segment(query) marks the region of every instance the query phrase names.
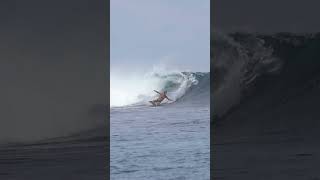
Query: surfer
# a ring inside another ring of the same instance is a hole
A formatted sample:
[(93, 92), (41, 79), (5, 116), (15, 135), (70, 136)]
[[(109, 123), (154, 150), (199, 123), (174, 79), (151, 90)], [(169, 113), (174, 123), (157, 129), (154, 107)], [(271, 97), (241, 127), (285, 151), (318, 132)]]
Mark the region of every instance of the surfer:
[(151, 103), (155, 106), (161, 105), (160, 104), (164, 99), (168, 99), (170, 101), (174, 101), (172, 100), (169, 98), (168, 98), (166, 94), (167, 94), (167, 91), (165, 91), (161, 92), (161, 93), (155, 90), (154, 91), (159, 94), (159, 97), (156, 99), (152, 101), (148, 101)]

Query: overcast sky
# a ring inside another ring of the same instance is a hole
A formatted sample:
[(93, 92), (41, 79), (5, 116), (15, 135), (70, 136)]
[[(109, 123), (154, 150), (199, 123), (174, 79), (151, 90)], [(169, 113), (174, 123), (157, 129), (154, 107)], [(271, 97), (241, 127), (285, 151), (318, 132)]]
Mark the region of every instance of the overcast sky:
[(128, 67), (137, 69), (151, 67), (154, 65), (165, 65), (175, 69), (197, 71), (209, 71), (209, 58), (210, 54), (209, 50), (210, 30), (210, 0), (138, 0), (134, 1), (130, 0), (111, 0), (110, 8), (111, 12), (111, 43), (111, 72), (113, 68), (118, 69)]
[(320, 13), (319, 9), (320, 5), (320, 0), (214, 0), (212, 5), (213, 21), (213, 28), (225, 31), (236, 31), (241, 30), (257, 32), (265, 32), (269, 33), (278, 32), (316, 32), (320, 32), (320, 25), (319, 21)]

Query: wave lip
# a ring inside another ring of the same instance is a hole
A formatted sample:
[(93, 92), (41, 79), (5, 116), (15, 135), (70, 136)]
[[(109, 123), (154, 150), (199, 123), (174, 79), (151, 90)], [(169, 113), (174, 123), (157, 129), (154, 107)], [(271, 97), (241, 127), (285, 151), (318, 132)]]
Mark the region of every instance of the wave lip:
[[(152, 90), (162, 91), (166, 90), (168, 97), (175, 101), (180, 101), (185, 98), (189, 92), (193, 91), (198, 86), (204, 84), (203, 80), (207, 79), (206, 83), (208, 87), (202, 87), (207, 89), (209, 94), (210, 77), (209, 73), (195, 72), (152, 72), (145, 75), (132, 78), (128, 78), (124, 84), (116, 83), (111, 81), (111, 99), (110, 106), (115, 107), (132, 106), (145, 105), (149, 104), (148, 101), (155, 99), (158, 95)], [(164, 100), (163, 103), (171, 103), (171, 102)], [(199, 93), (201, 92), (199, 89)]]
[[(308, 80), (319, 72), (319, 53), (318, 49), (319, 45), (320, 33), (314, 34), (302, 34), (282, 33), (270, 34), (244, 33), (237, 32), (228, 34), (216, 34), (211, 41), (213, 49), (213, 74), (212, 82), (214, 82), (214, 89), (212, 93), (214, 101), (214, 114), (221, 117), (226, 115), (235, 108), (247, 101), (251, 97), (258, 92), (262, 93), (269, 82), (273, 88), (277, 81), (284, 90), (286, 86), (293, 87), (300, 83)], [(302, 78), (305, 81), (299, 82)], [(288, 89), (287, 91), (293, 91)]]

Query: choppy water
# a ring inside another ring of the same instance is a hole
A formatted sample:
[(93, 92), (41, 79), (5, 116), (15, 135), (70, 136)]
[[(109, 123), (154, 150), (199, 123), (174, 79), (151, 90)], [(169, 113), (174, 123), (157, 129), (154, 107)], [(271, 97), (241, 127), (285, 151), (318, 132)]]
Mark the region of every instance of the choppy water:
[(156, 107), (143, 106), (137, 107), (115, 108), (111, 108), (111, 137), (110, 152), (111, 180), (123, 180), (128, 179), (133, 180), (172, 179), (181, 180), (185, 179), (200, 180), (205, 180), (210, 179), (210, 148), (209, 99), (208, 97), (207, 103), (196, 104), (188, 103), (177, 103)]

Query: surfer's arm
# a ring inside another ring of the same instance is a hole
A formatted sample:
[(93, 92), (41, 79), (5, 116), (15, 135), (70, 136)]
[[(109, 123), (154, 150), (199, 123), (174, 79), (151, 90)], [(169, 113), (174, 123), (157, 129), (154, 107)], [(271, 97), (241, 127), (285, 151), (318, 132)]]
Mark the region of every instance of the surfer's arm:
[(155, 90), (154, 91), (159, 94), (161, 93)]

